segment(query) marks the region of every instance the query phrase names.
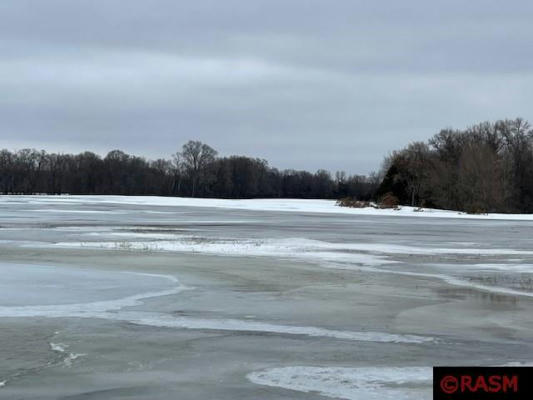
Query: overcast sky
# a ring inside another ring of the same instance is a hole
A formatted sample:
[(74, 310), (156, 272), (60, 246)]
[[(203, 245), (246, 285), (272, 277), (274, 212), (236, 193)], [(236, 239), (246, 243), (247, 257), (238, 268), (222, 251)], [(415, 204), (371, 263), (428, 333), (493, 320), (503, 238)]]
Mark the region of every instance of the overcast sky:
[(414, 140), (424, 140), (446, 127), (462, 128), (480, 121), (521, 116), (533, 120), (533, 1), (420, 0), (415, 1), (297, 0), (0, 0), (0, 147), (15, 149), (27, 147), (66, 152), (89, 150), (102, 154), (115, 148), (151, 158), (168, 157), (189, 139), (200, 139), (218, 150), (221, 155), (240, 154), (263, 158), (280, 168), (345, 170), (350, 173), (367, 173), (378, 168), (385, 154)]

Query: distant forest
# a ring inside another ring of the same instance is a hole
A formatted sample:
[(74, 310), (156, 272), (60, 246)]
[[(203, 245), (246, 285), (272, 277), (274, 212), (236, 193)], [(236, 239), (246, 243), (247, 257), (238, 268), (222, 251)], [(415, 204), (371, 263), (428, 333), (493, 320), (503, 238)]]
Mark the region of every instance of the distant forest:
[(398, 199), (400, 204), (465, 211), (471, 213), (499, 212), (508, 213), (533, 213), (533, 130), (527, 121), (519, 118), (514, 120), (501, 120), (494, 123), (485, 122), (463, 130), (445, 129), (426, 142), (414, 142), (402, 150), (392, 153), (385, 161), (383, 167), (384, 177), (375, 194), (376, 199), (388, 193), (392, 194)]
[(444, 129), (426, 142), (414, 142), (386, 157), (379, 173), (368, 176), (354, 175), (338, 172), (333, 176), (327, 170), (319, 170), (315, 173), (292, 170), (279, 170), (268, 165), (266, 160), (241, 156), (218, 157), (217, 151), (208, 145), (197, 141), (189, 141), (170, 159), (147, 160), (115, 149), (102, 158), (94, 153), (62, 154), (26, 149), (13, 152), (6, 150), (0, 150), (0, 194), (90, 194), (145, 195), (236, 198), (296, 198), (353, 199), (350, 205), (360, 206), (386, 198), (388, 203), (465, 211), (472, 213), (499, 212), (516, 212), (533, 213), (533, 130), (527, 121), (519, 119), (479, 123), (464, 130)]
[(265, 160), (241, 156), (219, 157), (213, 148), (198, 141), (189, 141), (170, 159), (147, 160), (115, 149), (103, 157), (91, 152), (76, 154), (59, 154), (27, 149), (14, 152), (0, 150), (0, 194), (35, 194), (39, 193), (58, 194), (147, 195), (234, 198), (319, 198), (330, 199), (342, 197), (351, 197), (369, 200), (373, 197), (379, 184), (377, 176), (348, 176), (343, 172), (337, 172), (333, 178), (328, 171), (319, 170), (315, 173), (292, 170), (280, 170), (270, 167)]

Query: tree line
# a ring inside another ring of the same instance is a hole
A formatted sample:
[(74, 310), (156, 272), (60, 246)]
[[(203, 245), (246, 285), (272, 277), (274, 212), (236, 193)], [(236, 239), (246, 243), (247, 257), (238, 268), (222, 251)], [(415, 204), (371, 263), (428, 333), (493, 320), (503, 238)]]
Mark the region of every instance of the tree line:
[(241, 156), (219, 157), (217, 151), (208, 145), (197, 141), (189, 141), (169, 159), (149, 160), (117, 150), (110, 151), (104, 158), (90, 151), (77, 154), (63, 154), (27, 149), (16, 151), (0, 150), (0, 194), (78, 194), (145, 195), (235, 198), (292, 198), (355, 199), (345, 203), (354, 206), (364, 206), (370, 201), (380, 202), (385, 197), (389, 202), (420, 207), (429, 207), (479, 213), (490, 212), (517, 213), (533, 213), (533, 130), (527, 120), (518, 119), (484, 122), (462, 130), (444, 129), (426, 142), (414, 142), (386, 157), (379, 174), (361, 175), (349, 175), (341, 171), (332, 176), (326, 169), (315, 172), (275, 169), (266, 160)]
[(269, 166), (266, 160), (241, 156), (219, 157), (217, 151), (208, 145), (197, 141), (189, 141), (169, 159), (149, 160), (117, 150), (110, 151), (104, 158), (90, 151), (77, 154), (49, 153), (43, 150), (23, 149), (18, 151), (0, 150), (0, 194), (90, 194), (113, 195), (148, 195), (235, 198), (320, 198), (329, 199), (349, 196), (368, 200), (372, 198), (379, 184), (376, 176), (349, 175), (339, 171), (333, 177), (328, 171), (319, 170), (315, 173), (292, 170), (279, 170)]
[(394, 152), (385, 159), (382, 173), (384, 177), (376, 192), (377, 199), (387, 193), (396, 196), (401, 204), (424, 207), (458, 210), (474, 213), (496, 212), (511, 213), (533, 213), (533, 130), (527, 121), (519, 118), (512, 120), (501, 120), (493, 123), (484, 122), (462, 130), (444, 129), (426, 142), (413, 142), (404, 149)]

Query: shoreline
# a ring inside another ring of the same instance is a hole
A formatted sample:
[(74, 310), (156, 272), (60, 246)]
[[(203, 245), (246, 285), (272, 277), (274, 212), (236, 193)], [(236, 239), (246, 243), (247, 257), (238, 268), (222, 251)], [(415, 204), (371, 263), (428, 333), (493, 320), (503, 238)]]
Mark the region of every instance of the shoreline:
[[(400, 206), (396, 209), (377, 209), (372, 207), (358, 208), (343, 207), (336, 205), (336, 200), (312, 199), (228, 199), (206, 198), (148, 196), (109, 195), (0, 195), (0, 204), (30, 198), (33, 204), (45, 204), (52, 203), (57, 206), (58, 202), (67, 205), (79, 205), (117, 204), (146, 206), (215, 208), (241, 210), (325, 214), (332, 214), (366, 216), (386, 216), (461, 219), (486, 220), (533, 221), (533, 214), (506, 214), (502, 213), (470, 214), (460, 211), (445, 210), (407, 206)], [(61, 212), (82, 212), (78, 210), (64, 210)]]

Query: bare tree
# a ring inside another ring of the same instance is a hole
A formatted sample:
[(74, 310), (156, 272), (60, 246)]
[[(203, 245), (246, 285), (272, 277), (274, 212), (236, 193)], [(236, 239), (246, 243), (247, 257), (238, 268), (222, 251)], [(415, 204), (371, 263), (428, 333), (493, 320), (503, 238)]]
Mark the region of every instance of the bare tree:
[(205, 175), (208, 165), (215, 161), (217, 155), (217, 151), (207, 145), (199, 141), (190, 141), (183, 145), (181, 155), (182, 161), (191, 181), (191, 196), (195, 197), (198, 187), (202, 182), (202, 178), (205, 178)]
[(183, 180), (184, 172), (184, 164), (182, 158), (181, 152), (176, 152), (172, 157), (172, 167), (171, 172), (172, 170), (173, 181), (172, 194), (180, 195), (181, 191), (181, 185)]

